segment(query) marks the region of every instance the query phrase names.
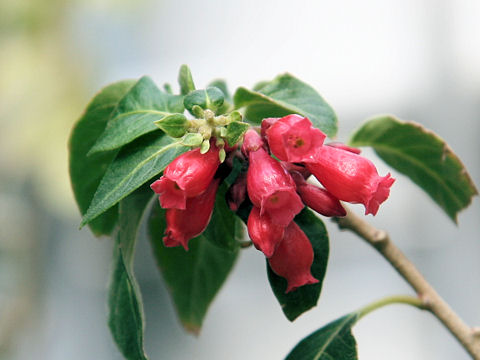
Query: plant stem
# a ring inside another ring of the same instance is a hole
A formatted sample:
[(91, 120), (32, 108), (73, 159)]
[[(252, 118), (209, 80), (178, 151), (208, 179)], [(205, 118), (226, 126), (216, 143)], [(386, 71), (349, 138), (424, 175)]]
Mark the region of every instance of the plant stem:
[(398, 303), (407, 304), (416, 307), (425, 311), (425, 307), (422, 300), (416, 297), (407, 295), (397, 295), (395, 296), (389, 296), (373, 302), (365, 306), (358, 310), (359, 315), (359, 319), (363, 317), (371, 312), (380, 308), (387, 305)]
[(347, 208), (347, 216), (335, 219), (341, 229), (347, 229), (353, 231), (376, 249), (414, 289), (422, 303), (422, 307), (430, 312), (439, 319), (439, 320), (461, 344), (474, 360), (480, 360), (480, 336), (479, 331), (470, 327), (461, 320), (458, 316), (425, 279), (411, 261), (392, 243), (387, 232), (377, 229)]

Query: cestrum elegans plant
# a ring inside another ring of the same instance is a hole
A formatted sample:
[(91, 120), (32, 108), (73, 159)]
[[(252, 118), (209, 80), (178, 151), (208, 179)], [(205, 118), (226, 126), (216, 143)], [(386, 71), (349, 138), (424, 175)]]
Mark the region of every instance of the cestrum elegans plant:
[[(423, 278), (413, 265), (395, 246), (384, 231), (377, 230), (347, 208), (345, 203), (362, 204), (366, 214), (377, 215), (382, 203), (387, 200), (395, 180), (389, 173), (380, 175), (372, 162), (361, 155), (359, 146), (370, 146), (392, 168), (408, 177), (425, 191), (455, 221), (458, 212), (467, 206), (477, 191), (462, 163), (440, 138), (418, 124), (384, 116), (369, 119), (353, 134), (348, 144), (329, 141), (337, 132), (337, 121), (334, 111), (313, 88), (289, 74), (280, 75), (272, 81), (260, 83), (251, 90), (240, 87), (231, 98), (224, 81), (215, 81), (204, 89), (196, 89), (188, 66), (182, 66), (179, 73), (180, 94), (174, 94), (168, 83), (161, 91), (147, 76), (135, 81), (121, 81), (108, 86), (95, 96), (73, 129), (70, 140), (70, 171), (73, 190), (83, 217), (81, 225), (88, 225), (94, 234), (112, 236), (115, 242), (109, 293), (109, 327), (119, 349), (126, 359), (147, 359), (143, 346), (143, 313), (141, 299), (133, 271), (134, 248), (143, 222), (147, 226), (154, 256), (170, 292), (180, 320), (187, 331), (198, 333), (209, 306), (232, 269), (240, 250), (252, 245), (265, 255), (269, 282), (285, 316), (292, 321), (318, 303), (328, 259), (329, 239), (322, 219), (329, 216), (343, 229), (351, 230), (377, 249), (416, 291), (417, 296), (392, 296), (374, 302), (326, 325), (304, 339), (287, 355), (287, 359), (356, 359), (356, 342), (350, 330), (359, 319), (377, 308), (392, 303), (405, 303), (431, 312), (444, 324), (473, 358), (480, 359), (480, 338), (449, 307)], [(186, 306), (187, 299), (195, 299), (196, 307)]]

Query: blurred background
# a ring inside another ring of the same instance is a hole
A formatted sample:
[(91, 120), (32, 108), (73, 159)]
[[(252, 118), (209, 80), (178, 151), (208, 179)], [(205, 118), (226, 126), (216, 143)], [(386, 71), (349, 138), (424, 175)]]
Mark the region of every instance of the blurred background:
[[(165, 82), (175, 83), (180, 64), (189, 64), (198, 88), (215, 78), (226, 78), (230, 87), (247, 86), (288, 71), (315, 87), (337, 112), (340, 126), (338, 140), (345, 141), (362, 120), (379, 113), (392, 113), (403, 119), (417, 121), (441, 135), (462, 159), (476, 184), (480, 184), (480, 2), (473, 0), (411, 0), (319, 1), (249, 0), (245, 1), (143, 0), (1, 0), (0, 9), (0, 359), (122, 359), (111, 338), (106, 323), (106, 286), (110, 268), (111, 240), (94, 238), (87, 228), (78, 231), (80, 219), (70, 188), (67, 166), (67, 142), (70, 130), (91, 97), (104, 85), (117, 80), (150, 75), (160, 86)], [(377, 253), (352, 234), (340, 232), (327, 220), (331, 241), (329, 267), (318, 307), (307, 313), (291, 324), (285, 319), (269, 287), (262, 254), (252, 249), (243, 252), (231, 276), (211, 307), (198, 339), (183, 333), (146, 241), (139, 242), (136, 270), (146, 307), (146, 349), (152, 359), (282, 359), (301, 338), (326, 323), (382, 296), (413, 292)], [(413, 261), (431, 283), (469, 325), (480, 325), (480, 241), (479, 230), (480, 208), (478, 197), (460, 216), (457, 228), (423, 192), (393, 170), (396, 181), (389, 199), (371, 222), (389, 231), (393, 240)], [(360, 359), (469, 359), (465, 352), (430, 314), (400, 305), (385, 308), (365, 318), (354, 328)], [(390, 170), (370, 151), (363, 153), (377, 163), (382, 175)]]

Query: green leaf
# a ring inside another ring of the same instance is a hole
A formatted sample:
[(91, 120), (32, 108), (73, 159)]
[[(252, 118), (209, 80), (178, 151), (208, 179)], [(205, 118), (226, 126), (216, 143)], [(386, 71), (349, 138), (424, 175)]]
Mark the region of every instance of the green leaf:
[(178, 81), (180, 85), (181, 94), (186, 95), (190, 92), (195, 90), (195, 87), (191, 72), (188, 66), (186, 65), (182, 65), (179, 72)]
[(142, 77), (125, 95), (118, 105), (112, 117), (104, 131), (90, 151), (89, 155), (102, 151), (112, 150), (120, 147), (147, 133), (158, 130), (154, 122), (172, 113), (183, 113), (184, 109), (182, 96), (168, 94), (160, 90), (149, 77)]
[(144, 330), (143, 307), (140, 292), (133, 271), (134, 248), (139, 234), (139, 229), (145, 208), (152, 197), (152, 190), (147, 186), (135, 192), (120, 202), (119, 211), (119, 228), (116, 234), (113, 262), (114, 266), (110, 281), (108, 301), (109, 307), (109, 315), (108, 324), (113, 337), (119, 349), (127, 360), (147, 360), (143, 347), (143, 334)]
[(234, 100), (235, 108), (246, 107), (246, 116), (249, 121), (259, 124), (262, 119), (270, 117), (281, 117), (291, 114), (298, 114), (309, 118), (315, 127), (319, 128), (330, 137), (336, 136), (337, 128), (337, 119), (333, 110), (317, 92), (310, 86), (289, 74), (278, 75), (274, 80), (267, 82), (262, 82), (260, 87), (255, 90), (250, 90), (243, 87), (238, 88), (234, 96)]
[[(69, 141), (69, 167), (72, 186), (76, 201), (83, 216), (86, 212), (96, 190), (108, 166), (115, 156), (117, 152), (115, 151), (98, 154), (88, 157), (86, 155), (94, 143), (104, 130), (108, 120), (121, 99), (129, 90), (134, 85), (134, 81), (127, 80), (118, 82), (110, 85), (101, 90), (94, 98), (87, 107), (85, 112), (76, 124), (72, 131)], [(118, 211), (115, 207), (93, 221), (89, 223), (89, 227), (96, 236), (105, 235), (110, 235), (117, 220)]]
[(447, 214), (453, 221), (457, 223), (457, 214), (471, 203), (473, 196), (479, 193), (460, 159), (456, 156), (443, 139), (417, 123), (402, 121), (390, 116), (382, 116), (368, 121), (357, 130), (352, 136), (349, 143), (353, 146), (371, 146), (380, 157), (389, 165), (407, 176), (427, 193)]
[(234, 253), (239, 247), (240, 243), (244, 236), (244, 231), (242, 222), (228, 207), (225, 197), (227, 190), (227, 186), (224, 182), (219, 188), (216, 195), (216, 199), (213, 213), (210, 222), (202, 236), (206, 238), (213, 244), (221, 248)]
[(170, 114), (159, 120), (155, 121), (155, 125), (157, 126), (168, 135), (172, 137), (177, 138), (182, 137), (185, 133), (188, 126), (188, 121), (184, 114)]
[(229, 91), (227, 85), (225, 81), (221, 79), (219, 79), (212, 81), (209, 85), (209, 87), (215, 87), (219, 89), (223, 92), (225, 100), (222, 106), (217, 109), (216, 114), (224, 114), (230, 110), (232, 106), (233, 102), (233, 100)]
[(189, 252), (180, 247), (166, 248), (163, 244), (162, 238), (165, 228), (165, 211), (156, 203), (149, 221), (149, 229), (151, 241), (157, 263), (165, 280), (179, 317), (182, 324), (187, 331), (198, 334), (209, 306), (223, 284), (232, 269), (239, 251), (230, 252), (215, 246), (202, 235), (189, 241)]
[(82, 221), (81, 226), (88, 223), (117, 203), (156, 175), (160, 174), (167, 165), (179, 155), (189, 149), (180, 144), (180, 142), (160, 133), (153, 133), (140, 138), (123, 148), (109, 167), (104, 176)]
[(356, 360), (358, 359), (355, 339), (352, 334), (351, 329), (358, 319), (360, 315), (355, 312), (342, 317), (328, 324), (310, 335), (297, 344), (293, 350), (288, 355), (285, 360)]
[(241, 140), (243, 136), (249, 128), (250, 126), (248, 123), (234, 121), (227, 125), (227, 131), (225, 139), (227, 142), (229, 146), (233, 146), (238, 143), (237, 142)]
[(306, 285), (286, 294), (287, 282), (284, 278), (277, 275), (273, 272), (267, 261), (267, 272), (269, 281), (273, 291), (286, 317), (291, 321), (295, 320), (299, 316), (316, 305), (320, 294), (323, 281), (326, 271), (329, 252), (329, 243), (327, 231), (322, 221), (309, 210), (306, 207), (302, 212), (295, 217), (295, 221), (305, 233), (312, 244), (314, 255), (314, 260), (311, 269), (312, 275), (320, 282), (312, 285)]
[(183, 145), (191, 147), (197, 147), (201, 145), (204, 140), (202, 135), (198, 133), (187, 133), (181, 140)]
[(220, 107), (221, 107), (224, 102), (224, 97), (223, 92), (219, 89), (215, 87), (209, 87), (204, 90), (196, 90), (191, 92), (184, 97), (184, 105), (187, 110), (192, 111), (193, 106), (197, 105), (204, 109), (210, 109), (215, 110)]

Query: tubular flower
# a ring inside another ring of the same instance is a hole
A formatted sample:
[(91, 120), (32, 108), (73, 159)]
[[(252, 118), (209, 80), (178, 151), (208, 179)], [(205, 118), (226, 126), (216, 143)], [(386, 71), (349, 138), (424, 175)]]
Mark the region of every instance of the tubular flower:
[(166, 210), (166, 218), (167, 226), (163, 240), (166, 247), (172, 247), (182, 245), (187, 251), (189, 240), (201, 234), (207, 226), (210, 220), (213, 210), (216, 192), (219, 184), (219, 179), (213, 181), (203, 193), (195, 197), (186, 199), (186, 209), (181, 209), (171, 208)]
[(285, 278), (288, 283), (286, 293), (294, 290), (299, 287), (304, 285), (317, 283), (319, 281), (313, 277), (310, 269), (314, 259), (314, 255), (312, 246), (309, 240), (305, 234), (293, 220), (285, 230), (284, 239), (281, 241), (272, 257), (268, 261), (273, 271), (278, 275)]
[(250, 200), (256, 207), (260, 208), (260, 215), (268, 214), (275, 224), (286, 227), (301, 210), (304, 206), (295, 189), (295, 184), (289, 173), (285, 170), (279, 162), (274, 159), (262, 148), (249, 152), (249, 167), (247, 173), (247, 189)]
[(151, 188), (159, 195), (160, 204), (162, 208), (167, 208), (186, 209), (186, 203), (188, 198), (197, 196), (204, 192), (210, 184), (219, 165), (219, 149), (212, 144), (209, 151), (202, 155), (199, 148), (187, 152), (177, 157), (165, 168), (163, 176), (158, 180), (151, 184)]
[(355, 203), (362, 203), (365, 207), (365, 214), (376, 214), (380, 204), (388, 198), (391, 187), (395, 180), (391, 177), (389, 173), (383, 177), (379, 176), (377, 171), (372, 162), (365, 158), (352, 152), (330, 146), (323, 146), (316, 151), (315, 162), (306, 164), (308, 169), (330, 193), (340, 200)]
[(285, 229), (283, 226), (280, 226), (273, 223), (271, 218), (268, 214), (260, 215), (260, 211), (257, 207), (253, 207), (249, 215), (247, 225), (249, 235), (255, 247), (264, 253), (267, 258), (270, 258), (274, 253), (277, 246), (283, 238)]
[(283, 161), (294, 162), (308, 162), (312, 161), (317, 148), (322, 146), (326, 135), (320, 130), (313, 127), (309, 119), (295, 114), (283, 117), (268, 127), (265, 132), (271, 152), (279, 159)]
[(294, 179), (297, 186), (297, 192), (300, 196), (305, 204), (306, 205), (318, 213), (328, 217), (334, 217), (345, 216), (346, 212), (338, 199), (326, 190), (314, 185), (307, 183), (301, 173), (293, 172), (291, 177)]

